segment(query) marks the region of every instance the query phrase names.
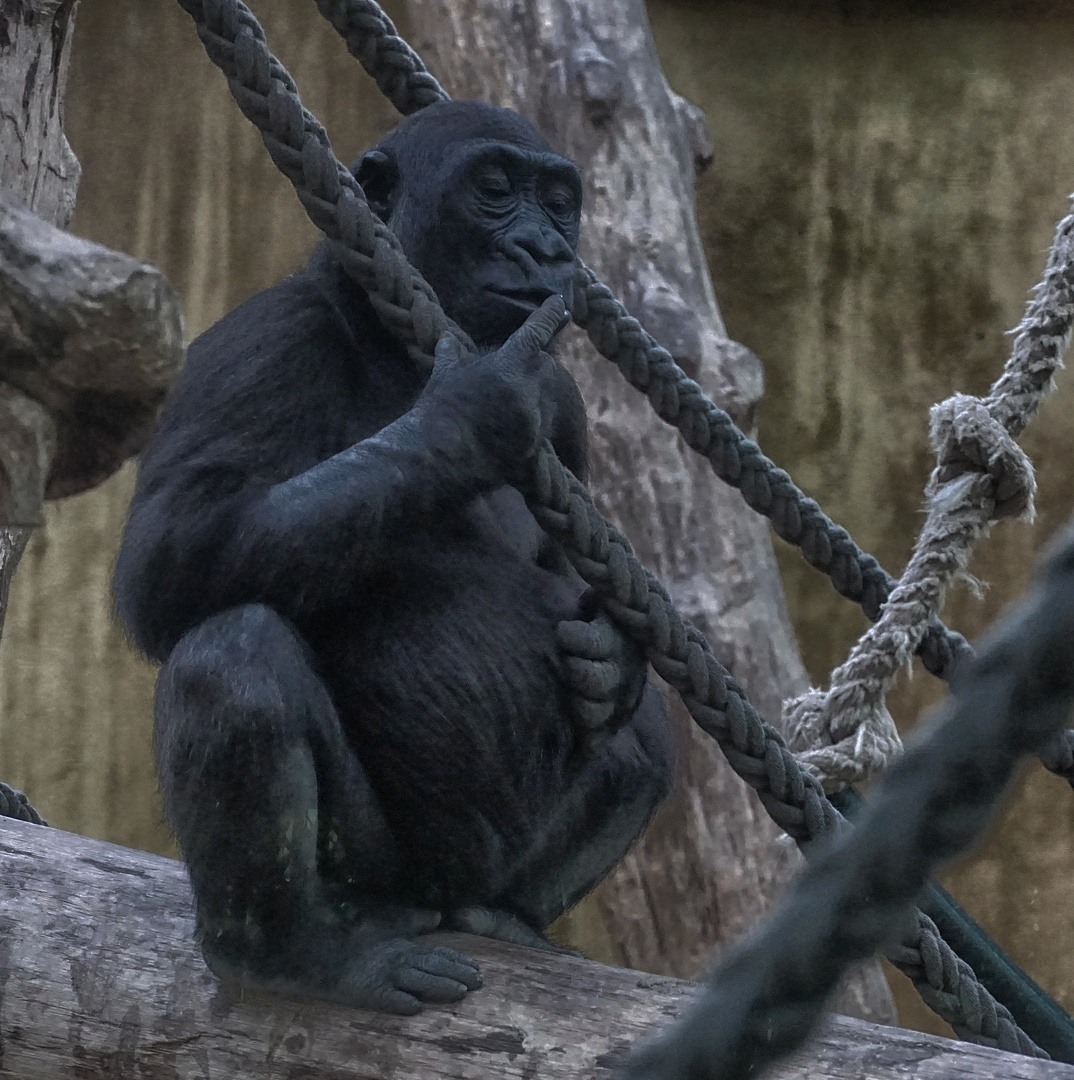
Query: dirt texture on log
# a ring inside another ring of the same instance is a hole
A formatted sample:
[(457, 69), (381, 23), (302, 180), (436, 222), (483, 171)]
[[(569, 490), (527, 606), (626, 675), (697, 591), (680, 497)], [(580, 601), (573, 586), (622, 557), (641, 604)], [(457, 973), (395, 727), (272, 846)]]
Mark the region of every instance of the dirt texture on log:
[[(0, 818), (0, 1079), (49, 1080), (62, 1075), (88, 1080), (136, 1076), (144, 1080), (227, 1077), (231, 1080), (486, 1080), (529, 1077), (611, 1080), (635, 1040), (677, 1016), (694, 994), (688, 983), (460, 935), (442, 938), (481, 961), (486, 985), (454, 1007), (430, 1008), (415, 1018), (392, 1017), (291, 997), (237, 991), (208, 972), (192, 940), (193, 914), (185, 868), (178, 862), (45, 828)], [(831, 1019), (805, 1048), (771, 1073), (773, 1080), (898, 1079), (912, 1071), (916, 1080), (1004, 1077), (1008, 1080), (1074, 1080), (1074, 1067), (1021, 1058), (988, 1049), (836, 1017)]]
[[(432, 71), (455, 97), (483, 99), (514, 108), (531, 118), (556, 149), (580, 165), (586, 189), (580, 254), (689, 374), (742, 423), (749, 424), (764, 381), (753, 353), (727, 338), (705, 262), (694, 209), (694, 172), (713, 156), (701, 112), (670, 91), (662, 74), (642, 0), (534, 0), (521, 16), (509, 0), (406, 0), (413, 41)], [(581, 387), (591, 420), (592, 492), (601, 511), (626, 533), (640, 558), (668, 586), (679, 609), (697, 625), (765, 718), (778, 726), (782, 699), (802, 693), (809, 685), (789, 621), (766, 522), (724, 485), (634, 389), (576, 333), (559, 351)], [(680, 743), (677, 791), (642, 841), (594, 895), (562, 927), (567, 939), (611, 962), (692, 978), (708, 961), (714, 946), (733, 940), (757, 920), (800, 864), (752, 792), (728, 767), (715, 743), (695, 727), (677, 701), (673, 703)], [(877, 966), (871, 965), (850, 979), (841, 1007), (869, 1019), (894, 1022), (894, 1005)]]
[(103, 481), (143, 445), (154, 424), (157, 411), (183, 360), (183, 327), (179, 298), (157, 268), (56, 229), (0, 192), (0, 380), (45, 406), (56, 424), (56, 447), (44, 492), (46, 499), (73, 495)]

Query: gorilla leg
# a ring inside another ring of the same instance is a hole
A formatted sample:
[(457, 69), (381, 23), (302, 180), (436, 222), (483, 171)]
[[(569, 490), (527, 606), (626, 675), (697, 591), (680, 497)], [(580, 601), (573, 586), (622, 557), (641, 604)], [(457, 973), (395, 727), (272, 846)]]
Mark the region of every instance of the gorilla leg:
[(447, 949), (424, 949), (406, 938), (437, 926), (437, 914), (390, 906), (397, 863), (395, 844), (372, 787), (344, 737), (332, 701), (310, 663), (305, 645), (288, 623), (266, 606), (248, 605), (218, 614), (188, 633), (175, 648), (161, 672), (157, 687), (155, 739), (166, 814), (186, 857), (198, 905), (199, 930), (206, 959), (214, 971), (252, 984), (404, 1013), (419, 1011), (421, 1001), (455, 1001), (481, 982), (473, 961)]
[[(632, 719), (601, 747), (580, 769), (562, 803), (514, 871), (493, 910), (471, 909), (451, 915), (453, 926), (524, 944), (539, 944), (541, 939), (526, 927), (545, 928), (593, 889), (623, 856), (645, 828), (660, 803), (670, 792), (673, 773), (673, 758), (667, 718), (658, 692), (649, 684)], [(517, 913), (523, 924), (507, 913)]]

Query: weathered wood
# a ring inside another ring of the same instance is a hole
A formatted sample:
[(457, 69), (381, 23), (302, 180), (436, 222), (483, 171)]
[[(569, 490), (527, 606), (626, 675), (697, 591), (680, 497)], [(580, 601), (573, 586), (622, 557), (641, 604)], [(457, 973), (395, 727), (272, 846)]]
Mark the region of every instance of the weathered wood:
[[(41, 403), (55, 421), (57, 445), (44, 489), (46, 499), (67, 496), (97, 485), (142, 447), (155, 421), (157, 410), (183, 359), (183, 326), (179, 299), (156, 267), (58, 230), (0, 192), (0, 381)], [(0, 496), (0, 524), (31, 524), (37, 521), (4, 519), (5, 502)], [(0, 410), (5, 410), (5, 398), (0, 395)]]
[[(474, 1080), (491, 1078), (610, 1079), (635, 1039), (675, 1018), (691, 999), (691, 984), (460, 935), (444, 938), (480, 959), (486, 986), (455, 1007), (430, 1008), (415, 1018), (390, 1017), (288, 997), (236, 991), (209, 974), (192, 941), (193, 914), (185, 870), (178, 862), (40, 827), (0, 818), (0, 1079), (51, 1080), (63, 1075), (88, 1080), (122, 1077), (157, 1080), (227, 1077), (231, 1080)], [(918, 1080), (1002, 1077), (1012, 1080), (1074, 1080), (1074, 1069), (844, 1018), (833, 1018), (803, 1050), (771, 1074), (784, 1080), (895, 1080), (911, 1074)]]
[[(756, 356), (727, 338), (705, 262), (694, 209), (694, 171), (713, 156), (700, 111), (669, 91), (653, 44), (643, 0), (532, 0), (523, 11), (511, 0), (407, 0), (414, 45), (454, 97), (483, 99), (514, 108), (531, 118), (556, 148), (579, 164), (586, 184), (581, 255), (690, 375), (741, 422), (748, 425), (764, 384)], [(778, 725), (782, 698), (800, 695), (809, 684), (792, 633), (766, 523), (657, 417), (644, 399), (576, 333), (559, 351), (582, 388), (591, 421), (592, 491), (601, 510), (628, 535), (639, 556), (668, 586), (680, 610), (699, 626), (765, 718)], [(586, 949), (603, 942), (602, 958), (650, 971), (694, 977), (708, 961), (713, 946), (732, 940), (753, 924), (800, 864), (794, 846), (777, 844), (779, 834), (752, 792), (734, 775), (711, 739), (699, 731), (675, 702), (682, 748), (677, 791), (640, 844), (564, 928), (568, 939)], [(866, 1018), (894, 1021), (894, 1008), (878, 967), (872, 965), (851, 980), (843, 1006)]]
[[(73, 212), (81, 168), (62, 131), (62, 110), (77, 0), (0, 0), (0, 197), (6, 192), (54, 225), (66, 226)], [(2, 634), (10, 583), (32, 528), (39, 523), (41, 494), (56, 443), (55, 427), (39, 407), (19, 393), (0, 385), (0, 556), (0, 630)], [(6, 303), (5, 283), (0, 279), (0, 335)], [(0, 336), (0, 372), (2, 378), (4, 345)]]
[(50, 223), (65, 227), (73, 212), (80, 175), (80, 166), (62, 131), (62, 113), (72, 37), (78, 0), (0, 0), (0, 186)]
[[(56, 427), (44, 406), (0, 381), (0, 637), (2, 635), (11, 581), (31, 532), (40, 522), (44, 489), (56, 446)], [(4, 299), (0, 295), (0, 325), (3, 320)], [(0, 338), (0, 357), (4, 351)], [(0, 291), (4, 285), (0, 277)]]
[[(35, 526), (40, 524), (42, 503), (50, 467), (55, 454), (57, 437), (55, 424), (46, 407), (8, 384), (0, 382), (0, 526)], [(0, 298), (0, 374), (4, 369), (4, 310), (7, 297)], [(3, 273), (0, 269), (0, 290), (4, 290)], [(5, 257), (0, 253), (1, 268)], [(0, 238), (4, 230), (0, 222)]]
[(13, 576), (32, 531), (32, 527), (20, 526), (0, 526), (0, 638), (2, 638), (10, 587)]

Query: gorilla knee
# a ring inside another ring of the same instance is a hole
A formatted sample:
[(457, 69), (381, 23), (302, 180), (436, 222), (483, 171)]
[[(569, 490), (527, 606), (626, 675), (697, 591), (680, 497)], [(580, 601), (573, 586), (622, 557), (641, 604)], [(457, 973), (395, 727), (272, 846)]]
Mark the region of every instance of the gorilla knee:
[(156, 686), (155, 723), (158, 763), (164, 775), (207, 769), (219, 755), (229, 760), (239, 751), (261, 757), (301, 738), (307, 729), (311, 698), (324, 693), (307, 659), (305, 646), (289, 624), (265, 605), (251, 604), (221, 612), (190, 631), (179, 641), (162, 669)]

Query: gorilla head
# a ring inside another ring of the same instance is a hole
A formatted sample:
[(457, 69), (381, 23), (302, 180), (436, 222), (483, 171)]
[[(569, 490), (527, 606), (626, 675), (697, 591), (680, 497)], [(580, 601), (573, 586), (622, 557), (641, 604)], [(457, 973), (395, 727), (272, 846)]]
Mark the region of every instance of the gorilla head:
[(477, 102), (450, 102), (427, 107), (402, 122), (353, 166), (371, 207), (396, 233), (407, 256), (436, 291), (447, 313), (481, 345), (500, 346), (547, 297), (560, 293), (570, 307), (582, 193), (580, 172), (571, 162), (556, 154), (530, 123), (514, 111)]

